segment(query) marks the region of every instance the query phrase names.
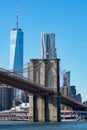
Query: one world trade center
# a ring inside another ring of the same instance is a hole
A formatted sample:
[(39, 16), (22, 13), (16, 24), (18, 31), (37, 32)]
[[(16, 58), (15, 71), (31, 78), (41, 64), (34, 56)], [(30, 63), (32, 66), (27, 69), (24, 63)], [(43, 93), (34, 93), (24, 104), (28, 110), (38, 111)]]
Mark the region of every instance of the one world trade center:
[[(10, 34), (10, 70), (14, 70), (12, 71), (16, 72), (17, 75), (22, 76), (22, 73), (18, 73), (20, 72), (16, 70), (19, 70), (23, 68), (23, 33), (22, 28), (21, 30), (18, 26), (18, 12), (16, 15), (17, 20), (16, 24), (16, 28), (12, 29), (11, 33)], [(20, 99), (22, 95), (21, 90), (15, 88), (14, 91), (14, 97), (18, 96)]]

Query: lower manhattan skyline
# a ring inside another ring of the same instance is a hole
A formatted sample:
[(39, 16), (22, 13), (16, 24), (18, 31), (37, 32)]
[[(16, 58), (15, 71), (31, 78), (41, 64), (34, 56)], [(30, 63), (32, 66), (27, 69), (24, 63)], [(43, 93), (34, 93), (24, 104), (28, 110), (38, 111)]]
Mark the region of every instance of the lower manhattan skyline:
[(1, 45), (0, 56), (0, 66), (1, 68), (10, 69), (10, 32), (12, 28), (15, 28), (16, 18), (16, 8), (18, 8), (19, 16), (19, 28), (22, 28), (24, 32), (24, 64), (28, 63), (30, 59), (35, 58), (41, 58), (41, 33), (43, 32), (48, 33), (53, 32), (51, 33), (55, 33), (55, 45), (57, 53), (57, 57), (61, 59), (60, 64), (61, 69), (63, 70), (70, 71), (71, 75), (70, 79), (71, 85), (75, 85), (77, 90), (77, 93), (81, 93), (82, 97), (82, 100), (85, 101), (87, 100), (87, 95), (86, 97), (87, 89), (86, 91), (87, 84), (86, 80), (87, 68), (86, 70), (87, 62), (86, 58), (87, 56), (87, 1), (85, 0), (72, 0), (74, 1), (66, 0), (60, 0), (62, 1), (56, 0), (52, 1), (48, 0), (40, 1), (42, 0), (32, 0), (20, 1), (22, 0), (17, 1), (17, 0), (13, 1), (9, 0), (7, 1), (3, 0), (1, 3), (0, 7), (1, 11), (0, 10), (1, 22), (0, 26), (1, 30), (1, 36), (0, 41)]

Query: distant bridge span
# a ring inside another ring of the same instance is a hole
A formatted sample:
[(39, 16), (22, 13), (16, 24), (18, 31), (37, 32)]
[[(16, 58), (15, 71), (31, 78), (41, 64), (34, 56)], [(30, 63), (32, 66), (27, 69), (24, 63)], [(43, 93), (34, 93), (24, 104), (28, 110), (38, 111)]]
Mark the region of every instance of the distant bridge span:
[[(53, 95), (53, 94), (57, 95), (57, 92), (53, 90), (42, 85), (32, 81), (33, 80), (30, 80), (26, 78), (21, 77), (13, 73), (11, 73), (11, 72), (1, 68), (0, 71), (0, 82), (4, 84), (9, 85), (13, 87), (15, 87), (24, 91), (27, 92), (34, 94), (46, 96), (47, 95)], [(66, 105), (72, 107), (73, 111), (74, 109), (77, 110), (84, 110), (84, 111), (86, 110), (86, 106), (81, 103), (76, 101), (73, 99), (63, 95), (61, 95), (61, 103)]]

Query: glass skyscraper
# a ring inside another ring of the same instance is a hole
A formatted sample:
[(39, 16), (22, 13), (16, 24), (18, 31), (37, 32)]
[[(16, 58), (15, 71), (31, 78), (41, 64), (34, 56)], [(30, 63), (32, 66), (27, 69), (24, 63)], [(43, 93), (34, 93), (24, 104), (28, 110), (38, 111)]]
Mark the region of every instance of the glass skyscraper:
[(63, 86), (67, 86), (70, 90), (70, 71), (67, 71), (67, 73), (64, 69), (63, 74)]
[(57, 58), (56, 50), (55, 45), (55, 34), (53, 33), (41, 33), (41, 49), (42, 51), (41, 52), (42, 58)]
[[(10, 36), (10, 69), (14, 71), (17, 70), (24, 68), (23, 67), (23, 34), (22, 29), (19, 29), (18, 26), (18, 14), (17, 16), (17, 21), (16, 25), (17, 27), (12, 30)], [(17, 89), (14, 89), (14, 97), (17, 96), (21, 97), (21, 90)], [(16, 71), (16, 74), (22, 76), (22, 73), (20, 73)]]
[(63, 74), (63, 86), (69, 87), (68, 88), (68, 94), (70, 94), (71, 87), (70, 84), (70, 71), (67, 71), (67, 73), (64, 69)]

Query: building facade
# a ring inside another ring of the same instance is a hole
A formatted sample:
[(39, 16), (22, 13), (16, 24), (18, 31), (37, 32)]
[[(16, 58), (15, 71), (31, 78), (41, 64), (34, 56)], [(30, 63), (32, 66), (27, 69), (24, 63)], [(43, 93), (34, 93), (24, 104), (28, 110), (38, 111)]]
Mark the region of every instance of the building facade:
[[(15, 73), (20, 76), (23, 76), (21, 75), (23, 74), (16, 71), (23, 68), (23, 33), (21, 29), (14, 29), (11, 31), (10, 38), (10, 69), (17, 72)], [(14, 96), (18, 96), (21, 97), (21, 90), (15, 89), (14, 90)]]
[(70, 92), (70, 71), (65, 71), (64, 69), (63, 74), (63, 86), (67, 86), (68, 88), (68, 95)]
[(71, 87), (70, 94), (69, 96), (74, 99), (80, 102), (82, 102), (82, 98), (80, 93), (76, 94), (76, 86), (72, 85)]
[[(10, 70), (15, 71), (16, 74), (20, 76), (22, 76), (24, 75), (17, 70), (22, 70), (23, 68), (23, 33), (22, 28), (21, 30), (18, 26), (18, 12), (16, 12), (16, 28), (12, 29), (11, 33), (10, 34)], [(14, 93), (14, 97), (18, 97), (21, 98), (22, 94), (21, 96), (21, 90), (17, 89), (13, 89)]]
[(41, 49), (42, 51), (41, 52), (42, 58), (57, 58), (56, 50), (55, 45), (55, 34), (53, 33), (41, 33)]
[(5, 110), (7, 110), (11, 108), (13, 104), (12, 100), (13, 98), (13, 92), (11, 87), (7, 86), (2, 84), (1, 86), (0, 84), (0, 111)]

